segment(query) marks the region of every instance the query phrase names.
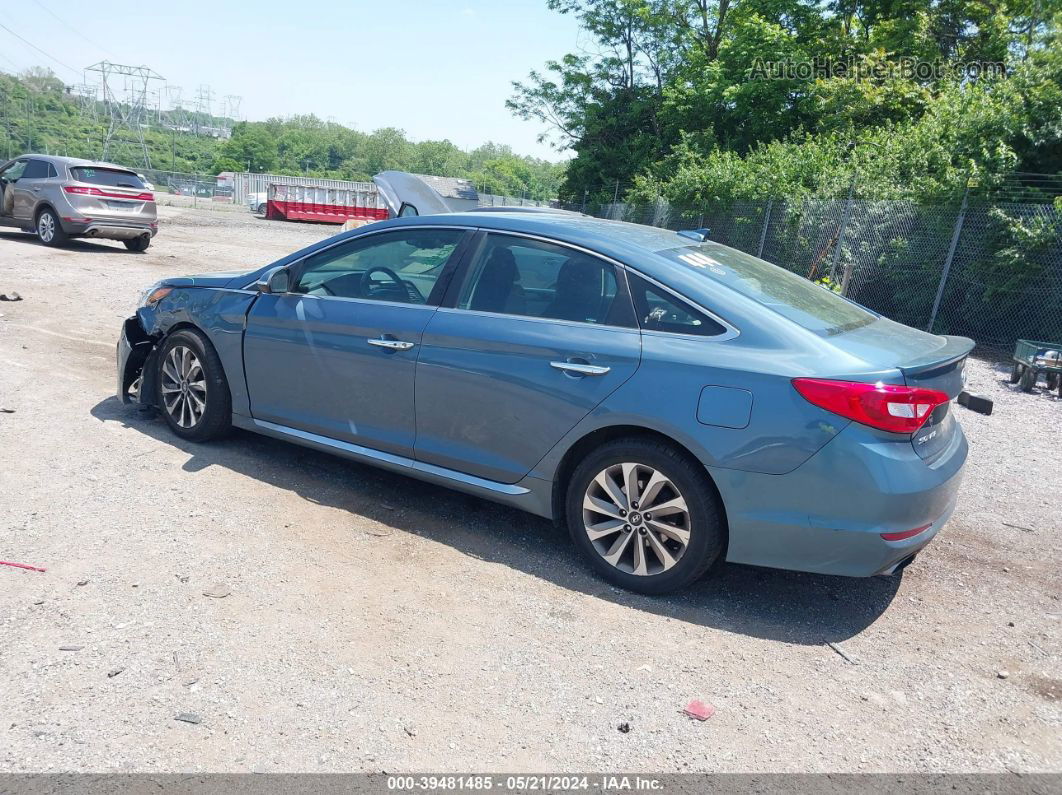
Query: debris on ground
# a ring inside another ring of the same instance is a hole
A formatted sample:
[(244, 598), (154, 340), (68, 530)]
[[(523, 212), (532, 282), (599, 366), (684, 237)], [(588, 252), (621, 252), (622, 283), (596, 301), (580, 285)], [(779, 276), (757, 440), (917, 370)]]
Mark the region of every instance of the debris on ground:
[(231, 590), (222, 584), (216, 584), (211, 586), (203, 592), (203, 595), (212, 598), (224, 598), (231, 594)]
[(1009, 678), (1010, 674), (1007, 670), (1000, 670), (996, 672), (999, 679), (1005, 679)]
[(617, 726), (617, 730), (622, 733), (626, 734), (630, 732), (631, 728), (628, 722), (623, 722)]
[(175, 715), (175, 720), (192, 724), (200, 724), (201, 720), (200, 716), (194, 713), (182, 712)]
[(15, 411), (17, 410), (4, 407), (0, 407), (0, 413), (7, 414), (11, 414), (15, 413)]
[(840, 656), (848, 662), (854, 665), (858, 665), (858, 661), (852, 656), (837, 644), (833, 642), (827, 642), (827, 645), (832, 649)]
[(0, 301), (11, 302), (19, 301), (23, 300), (19, 293), (15, 292), (4, 294), (0, 294)]
[(126, 669), (119, 667), (108, 672), (107, 675), (108, 678), (113, 678), (122, 673)]
[(40, 572), (44, 572), (47, 571), (43, 568), (36, 567), (31, 565), (5, 561), (0, 561), (0, 565), (2, 565)]
[(705, 703), (695, 698), (684, 708), (683, 713), (688, 716), (696, 719), (700, 721), (706, 721), (715, 714), (715, 707)]
[(59, 647), (59, 651), (63, 651), (74, 652), (82, 650), (84, 647), (80, 645), (65, 645)]
[(89, 581), (87, 580), (82, 580), (77, 582), (77, 586), (79, 587), (87, 585)]
[(1021, 530), (1025, 532), (1035, 532), (1035, 530), (1031, 528), (1020, 525), (1007, 522), (1001, 522), (1004, 526), (1012, 528)]

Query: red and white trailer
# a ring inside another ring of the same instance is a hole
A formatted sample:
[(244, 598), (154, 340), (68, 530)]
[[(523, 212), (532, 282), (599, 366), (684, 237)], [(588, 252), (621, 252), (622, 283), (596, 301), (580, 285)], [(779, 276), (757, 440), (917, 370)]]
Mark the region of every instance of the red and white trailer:
[(374, 183), (353, 183), (351, 188), (324, 187), (309, 185), (271, 183), (268, 187), (265, 217), (269, 219), (343, 224), (350, 219), (372, 221), (388, 219), (388, 209)]

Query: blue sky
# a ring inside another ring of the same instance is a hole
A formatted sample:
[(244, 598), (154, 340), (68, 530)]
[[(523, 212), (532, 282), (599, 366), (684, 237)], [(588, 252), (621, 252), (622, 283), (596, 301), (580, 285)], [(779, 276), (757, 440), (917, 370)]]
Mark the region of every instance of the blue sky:
[(11, 72), (33, 65), (49, 66), (66, 82), (81, 82), (80, 69), (99, 60), (151, 67), (191, 98), (200, 84), (209, 84), (218, 101), (226, 94), (242, 95), (241, 116), (250, 120), (308, 112), (365, 131), (386, 126), (402, 127), (413, 140), (448, 138), (465, 149), (490, 140), (511, 145), (516, 152), (557, 160), (564, 156), (535, 140), (543, 127), (514, 118), (503, 105), (511, 93), (510, 84), (551, 59), (579, 49), (581, 39), (574, 18), (547, 10), (545, 0), (490, 0), (302, 2), (291, 0), (184, 0), (163, 4), (109, 0), (3, 0), (2, 24), (66, 66), (61, 65), (0, 28), (0, 69)]

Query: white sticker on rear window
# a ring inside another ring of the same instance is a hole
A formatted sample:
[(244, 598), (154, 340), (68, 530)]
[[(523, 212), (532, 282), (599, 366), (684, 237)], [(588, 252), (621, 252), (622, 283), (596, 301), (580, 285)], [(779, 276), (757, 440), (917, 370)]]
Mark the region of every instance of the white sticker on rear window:
[(708, 268), (717, 273), (725, 275), (726, 271), (720, 262), (710, 257), (699, 252), (693, 252), (679, 255), (679, 259), (697, 268)]

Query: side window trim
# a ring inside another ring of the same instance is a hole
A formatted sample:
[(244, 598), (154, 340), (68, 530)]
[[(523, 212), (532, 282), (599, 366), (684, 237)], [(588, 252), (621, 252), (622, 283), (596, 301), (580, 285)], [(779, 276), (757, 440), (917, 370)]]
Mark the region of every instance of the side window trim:
[[(345, 245), (359, 243), (375, 237), (397, 234), (410, 230), (426, 230), (445, 229), (463, 232), (457, 245), (445, 263), (439, 277), (423, 304), (397, 302), (368, 298), (359, 298), (339, 296), (313, 296), (297, 293), (291, 293), (304, 298), (310, 297), (322, 300), (338, 300), (415, 307), (438, 307), (440, 298), (446, 289), (461, 258), (476, 230), (472, 228), (453, 225), (418, 225), (406, 227), (390, 227), (386, 229), (374, 230), (358, 236), (341, 240), (308, 253), (287, 265), (290, 276), (290, 284), (296, 285), (304, 272), (309, 259), (323, 253)], [(253, 282), (248, 286), (253, 287)]]
[[(632, 297), (628, 283), (625, 265), (598, 252), (559, 240), (543, 236), (509, 230), (490, 228), (477, 228), (475, 240), (471, 243), (452, 280), (439, 308), (465, 313), (524, 319), (535, 321), (619, 329), (639, 329)], [(540, 242), (567, 249), (589, 256), (612, 268), (616, 281), (616, 302), (623, 301), (627, 322), (620, 325), (605, 323), (590, 323), (501, 312), (488, 312), (480, 310), (462, 309), (457, 307), (458, 298), (466, 282), (471, 277), (471, 267), (476, 261), (491, 234), (509, 237), (517, 237)]]
[[(625, 270), (682, 303), (686, 304), (724, 327), (725, 332), (714, 335), (693, 334), (680, 332), (645, 328), (641, 325), (640, 317), (637, 321), (638, 326), (643, 334), (670, 336), (675, 336), (720, 342), (734, 339), (740, 335), (739, 329), (716, 313), (700, 304), (679, 293), (670, 287), (643, 272), (624, 264)], [(633, 293), (631, 299), (633, 304)]]

